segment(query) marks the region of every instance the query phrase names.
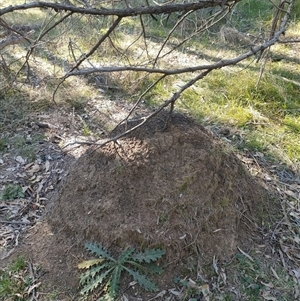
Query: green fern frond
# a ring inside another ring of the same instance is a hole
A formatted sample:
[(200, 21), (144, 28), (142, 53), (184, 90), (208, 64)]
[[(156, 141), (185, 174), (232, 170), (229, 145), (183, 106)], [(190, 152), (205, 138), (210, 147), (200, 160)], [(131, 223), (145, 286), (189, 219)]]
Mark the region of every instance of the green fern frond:
[(113, 269), (114, 268), (111, 268), (109, 269), (103, 273), (99, 275), (93, 279), (88, 283), (86, 283), (80, 292), (83, 295), (89, 294), (90, 293), (102, 284), (104, 284), (103, 283), (109, 274)]
[(135, 261), (142, 262), (150, 263), (152, 260), (153, 262), (160, 258), (165, 254), (165, 250), (159, 249), (149, 249), (144, 252), (140, 252), (132, 255), (132, 259)]
[(78, 268), (81, 269), (87, 269), (95, 265), (99, 265), (98, 264), (103, 262), (106, 259), (100, 258), (98, 259), (93, 259), (84, 261), (78, 264)]
[(154, 292), (158, 291), (158, 288), (154, 282), (146, 278), (146, 276), (139, 273), (140, 272), (134, 271), (126, 267), (123, 268), (129, 273), (129, 274), (133, 276), (134, 280), (143, 288), (147, 291), (151, 291)]
[(115, 262), (115, 259), (111, 256), (110, 255), (102, 246), (95, 243), (86, 243), (85, 246), (86, 249), (92, 253), (102, 258), (104, 258), (111, 261)]

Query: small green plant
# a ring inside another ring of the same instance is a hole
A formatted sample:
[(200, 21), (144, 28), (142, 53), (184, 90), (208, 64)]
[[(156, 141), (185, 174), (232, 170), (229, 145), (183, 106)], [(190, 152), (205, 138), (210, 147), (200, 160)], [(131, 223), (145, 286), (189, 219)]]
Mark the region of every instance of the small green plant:
[(21, 186), (19, 185), (9, 184), (4, 187), (4, 189), (2, 195), (0, 195), (0, 199), (3, 200), (10, 200), (24, 197), (24, 194)]
[(18, 256), (11, 264), (9, 267), (9, 270), (12, 272), (18, 272), (26, 268), (26, 262), (24, 258), (20, 256)]
[(26, 269), (26, 262), (22, 257), (18, 257), (5, 269), (0, 269), (0, 300), (23, 301), (28, 300), (26, 292), (30, 283), (26, 283), (25, 279)]
[[(234, 268), (237, 273), (236, 276), (235, 281), (241, 285), (241, 292), (245, 299), (244, 300), (254, 301), (263, 299), (265, 300), (295, 300), (293, 295), (294, 293), (293, 288), (294, 284), (291, 275), (289, 275), (288, 271), (281, 267), (273, 267), (268, 263), (262, 261), (262, 258), (251, 257), (244, 254), (238, 253), (236, 256), (236, 260)], [(274, 296), (281, 296), (278, 299)]]
[(88, 251), (100, 258), (97, 258), (81, 262), (78, 266), (79, 269), (87, 269), (87, 271), (83, 272), (80, 277), (80, 285), (83, 287), (81, 291), (81, 295), (87, 295), (97, 289), (101, 292), (101, 296), (99, 300), (113, 300), (117, 296), (120, 284), (120, 280), (122, 272), (127, 272), (141, 287), (147, 291), (157, 291), (158, 289), (155, 283), (147, 278), (145, 275), (140, 273), (141, 272), (152, 274), (161, 274), (163, 269), (153, 263), (165, 254), (165, 250), (159, 249), (149, 249), (144, 252), (135, 252), (134, 248), (128, 248), (121, 253), (117, 259), (113, 258), (102, 246), (94, 243), (88, 243), (84, 245)]
[(0, 152), (3, 152), (6, 148), (7, 147), (6, 144), (6, 139), (4, 138), (0, 138)]

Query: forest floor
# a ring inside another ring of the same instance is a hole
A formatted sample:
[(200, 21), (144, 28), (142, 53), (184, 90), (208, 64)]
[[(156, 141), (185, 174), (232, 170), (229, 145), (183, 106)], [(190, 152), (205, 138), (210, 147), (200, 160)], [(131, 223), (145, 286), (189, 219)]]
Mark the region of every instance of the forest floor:
[[(298, 233), (300, 179), (294, 172), (282, 164), (271, 162), (261, 153), (247, 150), (235, 152), (230, 144), (233, 135), (239, 134), (223, 127), (205, 128), (189, 118), (177, 113), (173, 116), (171, 125), (167, 130), (163, 130), (166, 115), (162, 114), (146, 126), (127, 137), (98, 150), (97, 146), (72, 143), (78, 136), (82, 120), (94, 112), (86, 110), (84, 114), (68, 111), (60, 108), (26, 116), (26, 122), (6, 134), (11, 140), (26, 139), (15, 149), (8, 144), (1, 156), (1, 184), (11, 184), (12, 190), (5, 191), (14, 198), (1, 201), (1, 263), (3, 267), (20, 256), (30, 263), (32, 281), (24, 292), (24, 296), (34, 296), (40, 300), (73, 300), (78, 298), (79, 270), (75, 266), (89, 256), (84, 250), (85, 242), (98, 242), (115, 254), (130, 246), (137, 248), (161, 247), (167, 251), (161, 263), (166, 271), (156, 279), (161, 291), (157, 294), (145, 294), (127, 279), (121, 286), (123, 300), (190, 300), (217, 300), (225, 297), (229, 300), (297, 300), (300, 277), (298, 252), (299, 238)], [(108, 102), (111, 122), (117, 123), (126, 107), (126, 102), (120, 101)], [(28, 154), (32, 154), (37, 159), (28, 163)], [(62, 149), (58, 144), (63, 140), (66, 147)]]
[[(183, 95), (167, 127), (168, 114), (164, 111), (134, 132), (101, 148), (97, 144), (125, 129), (118, 127), (112, 131), (127, 116), (133, 105), (130, 93), (124, 93), (123, 84), (133, 90), (145, 79), (122, 74), (111, 77), (74, 78), (57, 92), (57, 105), (52, 100), (52, 94), (57, 82), (57, 68), (64, 69), (65, 60), (59, 56), (65, 37), (60, 42), (38, 45), (27, 76), (21, 72), (20, 79), (0, 93), (0, 300), (50, 300), (80, 300), (80, 271), (77, 264), (92, 257), (85, 249), (84, 244), (91, 242), (100, 244), (116, 257), (129, 247), (144, 251), (148, 249), (163, 249), (166, 253), (158, 262), (165, 272), (154, 278), (159, 290), (151, 293), (143, 291), (131, 277), (122, 274), (118, 299), (123, 301), (178, 300), (300, 300), (300, 209), (299, 132), (299, 43), (276, 45), (266, 65), (260, 86), (254, 88), (260, 73), (258, 65), (236, 66), (234, 70), (219, 70)], [(227, 40), (223, 46), (211, 34), (204, 46), (205, 39), (186, 51), (178, 52), (169, 64), (188, 66), (209, 60), (213, 61), (241, 50)], [(126, 125), (128, 130), (142, 116), (148, 115), (165, 96), (167, 90), (183, 84), (178, 78), (161, 86), (140, 105)], [(4, 85), (21, 63), (8, 51), (3, 54), (2, 77)], [(26, 53), (24, 45), (11, 45), (16, 56), (24, 57)], [(299, 35), (299, 23), (295, 25), (292, 37)], [(94, 300), (102, 293), (97, 291), (88, 298)], [(42, 20), (37, 13), (33, 23)], [(10, 21), (21, 20), (17, 14)], [(56, 52), (57, 57), (49, 55), (49, 51)], [(24, 14), (25, 21), (33, 16)], [(100, 53), (99, 58), (109, 58)], [(138, 95), (138, 89), (131, 94)]]

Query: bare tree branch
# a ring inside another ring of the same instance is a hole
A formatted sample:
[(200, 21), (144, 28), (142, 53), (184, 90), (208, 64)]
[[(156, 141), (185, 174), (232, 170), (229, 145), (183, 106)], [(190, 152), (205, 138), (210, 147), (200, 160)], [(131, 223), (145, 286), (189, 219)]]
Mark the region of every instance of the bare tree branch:
[(24, 35), (18, 36), (14, 35), (7, 37), (7, 38), (0, 41), (0, 50), (3, 49), (9, 45), (13, 45), (28, 41), (30, 36), (32, 36), (34, 32), (34, 30), (33, 30)]
[(99, 40), (89, 52), (83, 56), (82, 57), (76, 64), (76, 65), (71, 68), (70, 72), (71, 72), (76, 69), (84, 62), (86, 58), (90, 57), (98, 48), (103, 42), (105, 39), (109, 37), (109, 36), (114, 30), (118, 25), (122, 19), (122, 17), (118, 17), (113, 23), (110, 27), (106, 32)]
[[(209, 74), (213, 70), (222, 68), (230, 65), (234, 65), (254, 55), (263, 51), (276, 43), (285, 30), (292, 8), (293, 4), (292, 1), (289, 5), (277, 31), (272, 36), (269, 40), (262, 44), (254, 47), (249, 51), (231, 59), (223, 60), (223, 59), (215, 63), (211, 64), (172, 70), (147, 67), (136, 67), (132, 66), (120, 67), (105, 67), (93, 69), (87, 69), (68, 73), (67, 76), (82, 75), (97, 72), (113, 72), (129, 70), (134, 71), (164, 74), (158, 81), (168, 75), (172, 75), (190, 72), (203, 71), (184, 85), (182, 86), (180, 90), (176, 92), (157, 109), (153, 113), (142, 119), (140, 123), (118, 135), (99, 144), (95, 142), (95, 145), (101, 147), (110, 142), (116, 141), (132, 132), (146, 123), (150, 119), (155, 116), (164, 109), (170, 105), (170, 113), (172, 113), (175, 103), (184, 91)], [(133, 110), (136, 108), (142, 98), (141, 96), (132, 109), (128, 116), (129, 117)], [(145, 91), (143, 95), (151, 89), (156, 83), (155, 83)], [(127, 121), (126, 117), (119, 125)]]
[(215, 7), (225, 7), (241, 0), (215, 0), (207, 1), (203, 1), (198, 1), (190, 3), (174, 4), (162, 5), (148, 6), (132, 7), (121, 9), (94, 8), (80, 7), (64, 4), (39, 1), (33, 2), (26, 4), (26, 3), (19, 5), (11, 6), (1, 9), (0, 10), (0, 16), (14, 11), (31, 9), (34, 8), (48, 8), (52, 9), (56, 11), (67, 11), (80, 14), (106, 16), (131, 17), (131, 16), (146, 15), (166, 14), (180, 11), (185, 12), (197, 10), (206, 8)]
[(136, 102), (127, 115), (126, 118), (121, 121), (117, 126), (118, 126), (127, 121), (131, 115), (137, 107), (142, 100), (145, 95), (154, 87), (167, 76), (165, 75), (163, 75), (153, 83), (141, 94)]
[(185, 38), (179, 43), (170, 50), (160, 57), (162, 58), (170, 54), (175, 50), (182, 46), (183, 45), (188, 41), (198, 34), (207, 30), (211, 27), (216, 24), (225, 17), (230, 12), (231, 8), (231, 6), (227, 6), (229, 7), (223, 8), (218, 12), (214, 15), (207, 19), (202, 26), (189, 35)]
[[(260, 44), (254, 43), (240, 54), (234, 57), (224, 58), (217, 61), (194, 65), (174, 66), (165, 58), (180, 48), (185, 43), (226, 17), (237, 3), (244, 0), (235, 0), (175, 1), (160, 4), (154, 1), (151, 6), (148, 0), (133, 2), (138, 4), (133, 4), (125, 2), (106, 1), (94, 2), (94, 8), (85, 1), (77, 1), (78, 5), (71, 5), (62, 3), (38, 1), (11, 6), (0, 9), (0, 16), (13, 12), (39, 8), (54, 10), (54, 16), (32, 44), (27, 52), (25, 64), (29, 64), (29, 58), (37, 44), (59, 25), (72, 15), (77, 15), (88, 20), (94, 20), (98, 27), (91, 46), (70, 43), (77, 46), (77, 51), (80, 50), (80, 56), (76, 57), (72, 47), (70, 48), (72, 56), (73, 66), (60, 77), (60, 81), (53, 94), (53, 99), (55, 103), (55, 95), (61, 85), (67, 78), (75, 76), (84, 76), (99, 73), (110, 73), (125, 72), (129, 74), (131, 72), (142, 73), (143, 79), (149, 80), (126, 116), (118, 125), (126, 125), (133, 113), (140, 105), (143, 98), (161, 82), (169, 76), (188, 74), (186, 81), (170, 98), (163, 100), (155, 111), (140, 120), (138, 124), (118, 135), (106, 141), (89, 143), (94, 145), (103, 146), (110, 142), (115, 142), (143, 125), (150, 119), (168, 107), (171, 116), (176, 102), (182, 93), (216, 69), (220, 69), (229, 66), (233, 66), (251, 57), (260, 58), (263, 53), (280, 40), (281, 35), (285, 32), (295, 0), (280, 0), (268, 36), (266, 40), (261, 39)], [(154, 24), (162, 34), (155, 38), (148, 26)], [(114, 54), (114, 59), (107, 63), (107, 59), (101, 60), (101, 55), (106, 55), (106, 51)], [(133, 35), (126, 27), (127, 22), (135, 25)], [(58, 14), (64, 16), (55, 22)], [(119, 41), (120, 37), (126, 37), (126, 41)], [(129, 31), (128, 41), (126, 35)], [(109, 41), (108, 46), (104, 42)]]
[(112, 67), (106, 67), (86, 69), (82, 69), (79, 71), (75, 71), (67, 73), (66, 77), (74, 76), (83, 75), (100, 72), (104, 73), (109, 72), (109, 73), (113, 72), (130, 71), (142, 72), (155, 73), (167, 75), (173, 75), (198, 71), (210, 69), (211, 70), (215, 69), (219, 69), (226, 66), (235, 65), (240, 62), (266, 49), (275, 44), (279, 37), (285, 29), (284, 25), (279, 31), (275, 33), (273, 38), (262, 44), (251, 48), (249, 51), (231, 59), (222, 59), (215, 63), (206, 65), (202, 65), (191, 67), (187, 67), (179, 69), (163, 69), (147, 67), (126, 66)]

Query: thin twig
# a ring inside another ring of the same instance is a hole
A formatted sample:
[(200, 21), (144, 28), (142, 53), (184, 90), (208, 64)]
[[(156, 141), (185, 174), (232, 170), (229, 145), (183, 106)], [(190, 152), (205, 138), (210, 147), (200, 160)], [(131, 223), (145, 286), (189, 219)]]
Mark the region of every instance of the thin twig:
[(122, 17), (118, 17), (113, 23), (107, 31), (99, 40), (94, 46), (87, 54), (82, 56), (82, 57), (61, 80), (54, 91), (52, 98), (53, 102), (56, 103), (55, 100), (55, 96), (58, 90), (61, 85), (72, 73), (76, 69), (89, 57), (93, 54), (104, 41), (114, 30), (118, 25), (122, 19)]
[[(70, 12), (56, 22), (50, 27), (45, 31), (40, 33), (37, 39), (30, 45), (30, 49), (27, 52), (25, 59), (25, 61), (17, 73), (16, 72), (15, 79), (16, 79), (23, 68), (26, 64), (28, 67), (28, 74), (29, 72), (29, 67), (30, 69), (29, 63), (29, 59), (35, 48), (38, 44), (39, 41), (51, 30), (57, 26), (61, 23), (67, 18), (74, 13), (72, 12)], [(46, 26), (54, 19), (57, 14), (51, 18)], [(54, 103), (56, 104), (55, 100)]]
[(26, 222), (12, 221), (0, 220), (0, 223), (9, 224), (13, 224), (28, 225), (34, 225), (34, 223), (30, 222)]
[[(231, 10), (231, 8), (226, 8), (226, 10), (224, 10), (220, 11), (213, 16), (210, 17), (203, 25), (190, 35), (184, 39), (170, 50), (160, 57), (163, 58), (170, 54), (177, 49), (183, 45), (197, 35), (203, 32), (208, 30), (211, 27), (216, 24), (226, 16)], [(218, 17), (218, 19), (214, 19)]]
[(148, 60), (150, 57), (148, 50), (148, 45), (146, 41), (147, 41), (145, 26), (144, 24), (143, 17), (141, 14), (139, 17), (140, 18), (140, 22), (142, 30), (142, 34), (144, 39), (143, 39), (146, 52)]
[(153, 83), (140, 95), (138, 99), (129, 112), (125, 118), (119, 122), (119, 124), (115, 127), (117, 127), (123, 123), (127, 120), (128, 120), (131, 115), (137, 107), (142, 100), (145, 95), (153, 88), (162, 80), (167, 76), (165, 75), (163, 75)]
[(185, 20), (187, 16), (191, 14), (194, 11), (190, 11), (186, 13), (180, 18), (169, 32), (165, 40), (162, 44), (160, 48), (154, 61), (153, 66), (155, 66), (156, 65), (160, 55), (167, 43), (170, 39), (171, 36), (178, 26)]

